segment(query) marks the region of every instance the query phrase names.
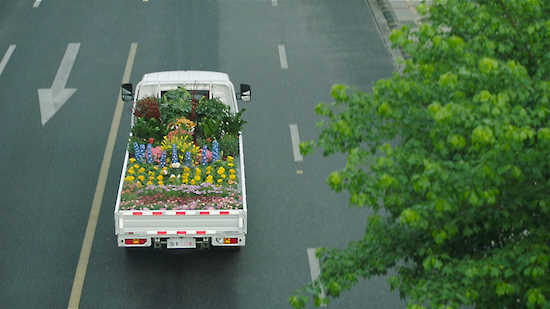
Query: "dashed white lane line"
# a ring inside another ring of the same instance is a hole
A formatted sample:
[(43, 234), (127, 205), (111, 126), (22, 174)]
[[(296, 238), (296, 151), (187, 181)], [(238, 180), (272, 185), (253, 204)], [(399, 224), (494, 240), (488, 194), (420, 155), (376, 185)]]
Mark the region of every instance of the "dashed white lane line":
[(0, 75), (1, 75), (11, 56), (13, 52), (16, 47), (16, 45), (10, 45), (2, 60), (0, 63)]
[(284, 44), (279, 44), (278, 47), (279, 52), (281, 69), (288, 69), (288, 65), (285, 46)]
[[(316, 248), (308, 248), (307, 251), (310, 269), (311, 276), (311, 280), (314, 281), (319, 278), (320, 272), (320, 265), (318, 260), (316, 256), (315, 257)], [(323, 287), (321, 285), (321, 293), (320, 297), (324, 299), (325, 295)], [(322, 303), (321, 307), (326, 307), (326, 305)]]
[(292, 146), (294, 157), (294, 161), (297, 162), (302, 162), (303, 158), (300, 152), (300, 147), (299, 149), (300, 141), (298, 127), (296, 124), (290, 124), (290, 132), (291, 136)]
[(40, 5), (41, 1), (42, 0), (36, 0), (33, 5), (33, 8), (36, 8)]

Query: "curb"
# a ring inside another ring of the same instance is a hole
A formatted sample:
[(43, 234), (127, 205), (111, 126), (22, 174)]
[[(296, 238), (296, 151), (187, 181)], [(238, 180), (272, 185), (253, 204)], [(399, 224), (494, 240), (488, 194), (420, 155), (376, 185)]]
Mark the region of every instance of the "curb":
[[(402, 25), (399, 20), (389, 0), (376, 0), (391, 30), (393, 30), (400, 29)], [(405, 60), (411, 59), (410, 55), (404, 52), (401, 46), (399, 46), (399, 48)]]
[(384, 16), (385, 17), (390, 28), (393, 30), (401, 28), (401, 24), (399, 21), (391, 4), (388, 0), (377, 0), (378, 3)]

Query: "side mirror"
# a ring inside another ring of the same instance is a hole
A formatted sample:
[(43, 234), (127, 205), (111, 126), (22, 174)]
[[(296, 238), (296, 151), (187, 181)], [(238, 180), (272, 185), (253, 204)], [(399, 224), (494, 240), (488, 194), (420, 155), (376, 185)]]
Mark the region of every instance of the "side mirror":
[(240, 87), (240, 98), (242, 101), (249, 102), (251, 101), (251, 89), (250, 85), (246, 84), (241, 84)]
[(122, 84), (122, 99), (124, 102), (133, 101), (133, 85), (130, 83), (125, 83), (127, 84)]

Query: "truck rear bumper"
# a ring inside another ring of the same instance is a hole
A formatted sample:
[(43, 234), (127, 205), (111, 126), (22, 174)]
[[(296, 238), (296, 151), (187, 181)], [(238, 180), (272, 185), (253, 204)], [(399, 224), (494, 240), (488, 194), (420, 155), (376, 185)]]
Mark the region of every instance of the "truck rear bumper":
[(182, 249), (204, 249), (211, 246), (220, 247), (240, 247), (245, 246), (246, 240), (246, 234), (232, 234), (230, 235), (209, 235), (205, 237), (149, 237), (145, 236), (145, 237), (134, 235), (118, 235), (118, 247), (125, 247), (134, 248), (139, 247), (149, 247), (154, 244), (155, 248)]

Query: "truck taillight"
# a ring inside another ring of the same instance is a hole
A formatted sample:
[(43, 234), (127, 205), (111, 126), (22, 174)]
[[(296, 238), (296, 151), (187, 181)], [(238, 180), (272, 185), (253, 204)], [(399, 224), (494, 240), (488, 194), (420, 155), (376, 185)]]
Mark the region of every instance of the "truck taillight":
[(147, 239), (125, 239), (125, 244), (130, 245), (138, 245), (145, 244), (147, 240)]
[(224, 238), (224, 244), (238, 244), (238, 238)]

